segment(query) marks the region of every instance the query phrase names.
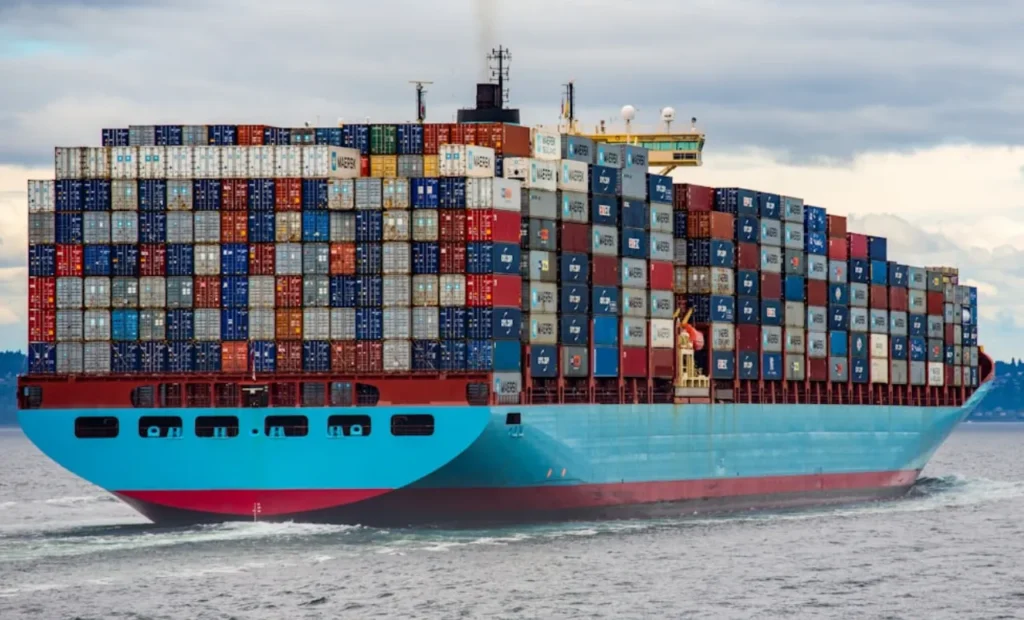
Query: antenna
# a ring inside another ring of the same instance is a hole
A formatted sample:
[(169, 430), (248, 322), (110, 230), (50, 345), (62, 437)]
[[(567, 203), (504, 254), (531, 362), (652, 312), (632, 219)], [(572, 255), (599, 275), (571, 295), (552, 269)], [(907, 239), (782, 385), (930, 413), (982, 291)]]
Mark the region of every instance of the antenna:
[(565, 96), (563, 101), (562, 118), (568, 121), (568, 132), (573, 132), (575, 125), (575, 100), (574, 81), (570, 80), (565, 86)]
[(495, 102), (496, 107), (504, 107), (508, 102), (508, 91), (505, 82), (509, 80), (509, 70), (508, 65), (511, 59), (510, 53), (508, 49), (500, 46), (495, 51), (493, 48), (491, 53), (486, 59), (491, 63), (496, 63), (496, 67), (490, 64), (491, 79), (497, 79), (499, 91), (499, 100)]
[(670, 107), (666, 107), (662, 109), (661, 114), (662, 121), (665, 122), (666, 129), (666, 133), (671, 133), (671, 124), (675, 119), (675, 112), (674, 108)]
[(426, 90), (424, 89), (424, 85), (434, 83), (430, 81), (410, 80), (411, 83), (416, 85), (416, 101), (417, 117), (418, 123), (422, 124), (426, 118), (425, 98)]

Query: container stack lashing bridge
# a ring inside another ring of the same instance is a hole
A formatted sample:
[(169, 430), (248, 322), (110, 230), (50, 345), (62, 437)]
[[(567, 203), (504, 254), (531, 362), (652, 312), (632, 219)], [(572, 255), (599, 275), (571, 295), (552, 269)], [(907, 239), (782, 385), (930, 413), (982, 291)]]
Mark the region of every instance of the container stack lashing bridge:
[(701, 373), (695, 364), (694, 352), (703, 348), (704, 344), (703, 335), (688, 322), (693, 312), (692, 307), (681, 319), (679, 308), (674, 312), (675, 332), (676, 371), (674, 386), (675, 390), (674, 403), (707, 402), (710, 397), (710, 379)]

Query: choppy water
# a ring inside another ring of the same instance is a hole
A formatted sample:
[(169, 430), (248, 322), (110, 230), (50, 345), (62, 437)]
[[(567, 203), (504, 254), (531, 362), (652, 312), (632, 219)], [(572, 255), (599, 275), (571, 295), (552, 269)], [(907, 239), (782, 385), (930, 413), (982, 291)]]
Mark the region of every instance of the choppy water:
[(404, 530), (256, 523), (158, 530), (107, 494), (71, 476), (46, 459), (15, 429), (0, 429), (0, 619), (217, 618), (301, 619), (312, 618), (709, 618), (848, 618), (969, 619), (1024, 618), (1024, 425), (972, 425), (957, 431), (931, 462), (921, 483), (903, 500), (838, 508), (714, 518), (603, 522), (469, 531)]

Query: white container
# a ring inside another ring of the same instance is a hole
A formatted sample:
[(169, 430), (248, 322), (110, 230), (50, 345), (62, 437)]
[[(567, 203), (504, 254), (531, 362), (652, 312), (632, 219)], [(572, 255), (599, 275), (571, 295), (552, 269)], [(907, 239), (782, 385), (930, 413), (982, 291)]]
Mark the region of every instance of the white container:
[(137, 182), (133, 180), (113, 180), (111, 183), (111, 202), (112, 210), (116, 211), (120, 210), (125, 211), (129, 210), (134, 211), (138, 210), (138, 201)]
[(56, 313), (56, 340), (59, 342), (75, 342), (83, 340), (83, 311), (77, 310), (58, 310)]
[[(221, 212), (215, 211), (197, 211), (193, 213), (194, 217), (194, 243), (219, 243), (221, 238)], [(170, 235), (169, 229), (167, 234)]]
[(383, 337), (385, 340), (394, 339), (408, 339), (411, 335), (411, 309), (408, 307), (387, 307), (382, 310), (382, 321)]
[(411, 273), (411, 245), (407, 242), (385, 242), (382, 248), (382, 273), (385, 275), (402, 275)]
[(111, 329), (110, 312), (107, 310), (86, 310), (84, 313), (84, 340), (89, 341), (109, 341), (111, 338)]
[(383, 344), (383, 372), (407, 372), (411, 370), (411, 341), (407, 340), (385, 340)]
[[(167, 221), (166, 238), (166, 243), (182, 243), (186, 244), (195, 242), (193, 227), (194, 219), (193, 212), (185, 211), (173, 211), (166, 214)], [(214, 242), (219, 241), (219, 239), (215, 239)]]
[(416, 275), (412, 277), (412, 293), (411, 304), (414, 306), (438, 306), (438, 289), (439, 287), (438, 276), (434, 275)]
[(111, 364), (111, 342), (88, 342), (83, 345), (83, 371), (87, 374), (105, 374), (110, 372)]
[(411, 217), (411, 235), (413, 241), (438, 241), (439, 235), (439, 215), (437, 210), (431, 209), (417, 209), (412, 212)]
[(165, 278), (161, 276), (149, 276), (140, 278), (139, 283), (139, 307), (143, 309), (158, 309), (163, 310), (166, 306), (166, 285)]
[(221, 179), (221, 154), (223, 147), (213, 146), (198, 146), (193, 148), (193, 177), (199, 179)]
[(872, 359), (888, 359), (889, 355), (889, 340), (888, 335), (874, 333), (869, 335), (869, 345), (870, 355)]
[(889, 363), (887, 359), (871, 359), (869, 373), (870, 371), (870, 383), (877, 384), (885, 384), (889, 383)]
[(559, 133), (535, 128), (531, 130), (531, 145), (533, 158), (545, 161), (550, 161), (554, 162), (559, 160), (562, 154), (561, 141), (561, 137)]
[(166, 147), (162, 146), (144, 146), (139, 148), (139, 179), (165, 179), (167, 176), (166, 153)]
[(249, 276), (248, 280), (249, 290), (249, 308), (275, 308), (275, 290), (276, 282), (274, 276)]
[(442, 275), (439, 279), (439, 306), (466, 306), (466, 284), (464, 275)]
[(275, 275), (302, 275), (302, 245), (294, 243), (278, 243), (275, 247)]
[(383, 241), (409, 241), (410, 237), (410, 221), (412, 216), (409, 211), (402, 211), (395, 210), (383, 212)]
[(327, 308), (310, 308), (308, 307), (303, 309), (303, 339), (308, 341), (311, 340), (330, 340), (330, 310)]
[(83, 295), (84, 299), (84, 305), (86, 309), (106, 309), (110, 307), (111, 303), (110, 290), (111, 284), (110, 279), (106, 277), (88, 277), (84, 279)]
[(325, 178), (350, 179), (360, 176), (360, 153), (357, 149), (326, 145), (307, 145), (301, 147), (302, 178)]
[(440, 177), (467, 177), (474, 178), (493, 177), (495, 168), (495, 154), (494, 149), (480, 146), (471, 146), (456, 144), (442, 144), (439, 149), (439, 159)]
[(248, 336), (248, 340), (265, 340), (269, 341), (275, 339), (275, 310), (271, 308), (254, 308), (249, 311)]
[(172, 179), (167, 181), (167, 211), (191, 211), (193, 207), (193, 182), (190, 176), (188, 179)]
[(211, 276), (220, 275), (221, 267), (221, 253), (219, 245), (205, 244), (194, 245), (194, 274), (200, 276)]
[(275, 215), (275, 241), (278, 243), (287, 243), (292, 242), (297, 243), (302, 241), (302, 212), (277, 212)]
[(221, 338), (221, 311), (218, 309), (207, 309), (196, 309), (194, 312), (194, 336), (196, 341), (219, 341)]
[(302, 146), (294, 145), (288, 145), (286, 146), (278, 146), (274, 151), (275, 155), (274, 160), (274, 177), (279, 178), (297, 178), (302, 176)]
[(30, 213), (51, 213), (55, 211), (55, 182), (51, 180), (28, 180), (28, 205)]
[(521, 185), (520, 180), (499, 178), (468, 179), (466, 190), (466, 204), (468, 209), (487, 209), (492, 208), (502, 210), (519, 212), (522, 206)]
[(111, 151), (111, 175), (112, 179), (134, 180), (139, 178), (139, 147), (113, 147)]
[(351, 179), (328, 179), (328, 210), (353, 210), (355, 207), (355, 198), (354, 181)]
[(557, 189), (567, 191), (584, 192), (588, 192), (589, 188), (589, 184), (588, 165), (583, 162), (563, 159), (559, 163), (559, 167), (560, 173), (557, 180)]
[(506, 158), (503, 162), (503, 176), (507, 179), (518, 179), (522, 181), (522, 187), (528, 189), (536, 189), (548, 191), (556, 191), (558, 182), (558, 166), (556, 161), (544, 161), (532, 158)]
[(657, 348), (670, 349), (674, 348), (674, 322), (670, 319), (651, 319), (649, 328), (650, 344), (651, 348)]
[(439, 309), (435, 306), (430, 307), (414, 307), (412, 310), (412, 321), (413, 339), (439, 340)]
[(262, 145), (260, 146), (250, 146), (248, 157), (248, 172), (247, 176), (250, 178), (270, 178), (274, 177), (275, 145)]
[(927, 365), (927, 380), (929, 386), (933, 386), (940, 387), (944, 385), (944, 364), (940, 363), (929, 362)]
[(382, 205), (385, 210), (404, 210), (410, 208), (410, 192), (409, 181), (405, 178), (385, 178), (382, 182)]
[(134, 211), (117, 211), (111, 213), (111, 241), (115, 244), (134, 244), (138, 243), (138, 213)]
[(223, 146), (221, 156), (221, 178), (228, 179), (237, 179), (246, 178), (248, 171), (248, 155), (249, 147), (245, 146)]
[(83, 149), (84, 153), (84, 177), (88, 179), (109, 179), (111, 176), (111, 149), (108, 147), (87, 147)]
[[(530, 344), (540, 344), (553, 345), (558, 343), (558, 337), (559, 317), (555, 314), (530, 313), (526, 324), (528, 329), (528, 336)], [(525, 322), (528, 317), (524, 317)]]
[(172, 146), (166, 148), (166, 155), (167, 179), (191, 179), (194, 173), (193, 154), (193, 147), (185, 146)]
[(351, 341), (356, 339), (357, 328), (356, 325), (356, 312), (355, 308), (332, 308), (330, 311), (330, 332), (331, 340), (342, 340)]
[(412, 302), (411, 289), (411, 277), (403, 275), (389, 275), (383, 277), (382, 285), (383, 293), (382, 307), (402, 306), (406, 307), (411, 306)]
[(84, 158), (84, 149), (79, 147), (55, 147), (55, 177), (57, 180), (70, 179), (80, 179), (84, 178), (85, 167)]

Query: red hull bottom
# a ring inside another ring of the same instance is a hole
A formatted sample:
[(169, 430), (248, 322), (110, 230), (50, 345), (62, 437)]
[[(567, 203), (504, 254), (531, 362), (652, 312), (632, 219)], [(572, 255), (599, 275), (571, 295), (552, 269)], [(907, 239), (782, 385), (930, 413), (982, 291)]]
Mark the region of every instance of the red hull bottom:
[(864, 473), (584, 485), (558, 485), (517, 488), (408, 488), (393, 490), (123, 491), (115, 493), (156, 524), (175, 525), (243, 520), (294, 521), (382, 526), (489, 524), (607, 518), (661, 517), (700, 513), (810, 506), (893, 498), (904, 495), (918, 478), (919, 470)]

